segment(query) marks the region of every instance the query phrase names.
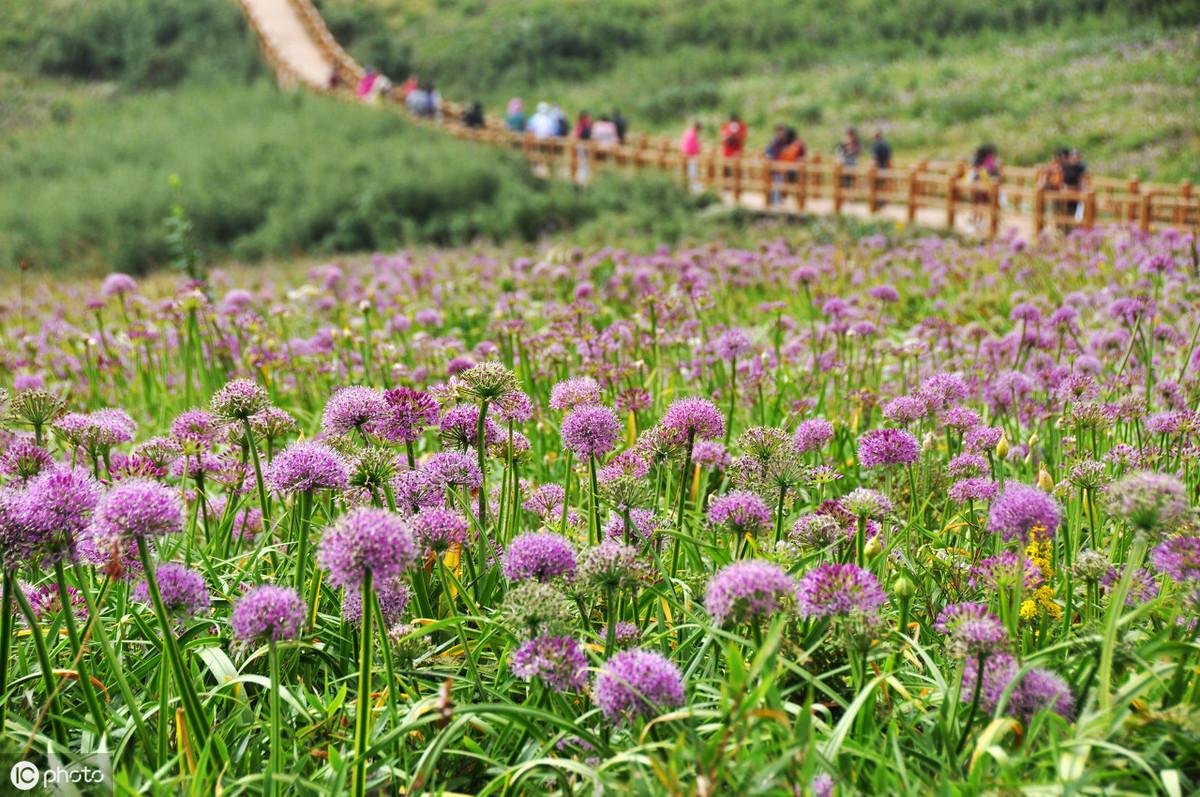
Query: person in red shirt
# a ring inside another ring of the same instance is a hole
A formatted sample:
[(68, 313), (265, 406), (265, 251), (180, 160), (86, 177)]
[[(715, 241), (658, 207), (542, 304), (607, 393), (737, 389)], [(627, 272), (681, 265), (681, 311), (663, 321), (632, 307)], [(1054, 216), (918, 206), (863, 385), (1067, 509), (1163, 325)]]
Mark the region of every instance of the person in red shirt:
[(743, 151), (747, 135), (746, 125), (741, 120), (737, 113), (731, 115), (729, 121), (721, 128), (722, 152), (724, 157), (730, 158), (739, 156)]

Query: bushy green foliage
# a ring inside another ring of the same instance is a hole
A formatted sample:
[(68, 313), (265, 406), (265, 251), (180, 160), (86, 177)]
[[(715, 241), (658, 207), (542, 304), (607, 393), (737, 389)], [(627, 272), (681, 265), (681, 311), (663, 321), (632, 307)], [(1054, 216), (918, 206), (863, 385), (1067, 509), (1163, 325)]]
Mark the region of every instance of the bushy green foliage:
[(625, 219), (631, 228), (672, 240), (687, 228), (686, 216), (696, 202), (667, 180), (600, 182), (594, 190), (581, 191), (563, 182), (536, 180), (519, 157), (412, 128), (400, 115), (302, 95), (284, 95), (266, 85), (242, 89), (205, 87), (126, 98), (111, 106), (87, 108), (72, 125), (11, 139), (0, 158), (0, 259), (7, 268), (23, 259), (54, 270), (97, 266), (141, 272), (175, 258), (164, 221), (174, 200), (168, 178), (178, 174), (181, 201), (191, 221), (193, 241), (210, 260), (230, 255), (251, 259), (305, 252), (353, 251), (417, 243), (458, 244), (477, 238), (531, 240), (544, 233), (585, 224), (601, 216)]
[(262, 70), (256, 44), (235, 4), (226, 0), (91, 0), (63, 4), (51, 15), (24, 14), (27, 29), (33, 34), (25, 46), (29, 62), (43, 73), (86, 80), (110, 80), (137, 87), (173, 86), (188, 78), (244, 78)]

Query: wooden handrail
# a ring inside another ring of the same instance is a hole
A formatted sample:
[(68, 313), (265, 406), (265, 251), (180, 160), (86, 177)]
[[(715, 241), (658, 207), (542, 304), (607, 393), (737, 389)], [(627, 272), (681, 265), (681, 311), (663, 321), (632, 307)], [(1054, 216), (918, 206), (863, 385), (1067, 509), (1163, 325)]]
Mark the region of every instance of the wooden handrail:
[[(684, 185), (717, 192), (736, 204), (755, 205), (780, 213), (886, 214), (900, 221), (961, 229), (985, 237), (995, 237), (1006, 226), (1016, 226), (1038, 235), (1048, 226), (1064, 230), (1105, 224), (1135, 224), (1144, 231), (1163, 228), (1200, 229), (1200, 197), (1189, 180), (1176, 185), (1094, 176), (1084, 190), (1049, 190), (1039, 184), (1040, 169), (1001, 165), (997, 176), (985, 185), (968, 181), (966, 164), (961, 161), (896, 161), (887, 169), (822, 160), (819, 154), (793, 162), (772, 161), (757, 152), (724, 159), (713, 147), (705, 146), (694, 160), (680, 154), (673, 139), (641, 135), (621, 146), (606, 147), (589, 140), (537, 139), (531, 133), (510, 131), (494, 116), (483, 129), (469, 129), (461, 123), (463, 107), (444, 101), (440, 120), (417, 119), (421, 124), (438, 124), (453, 136), (521, 152), (546, 173), (585, 182), (600, 168), (627, 167), (677, 175)], [(288, 6), (338, 80), (317, 86), (305, 71), (276, 52), (259, 19), (255, 0), (236, 0), (257, 36), (265, 56), (281, 84), (356, 100), (354, 89), (366, 72), (336, 41), (311, 0), (287, 0)], [(403, 97), (384, 95), (385, 102), (402, 106)]]

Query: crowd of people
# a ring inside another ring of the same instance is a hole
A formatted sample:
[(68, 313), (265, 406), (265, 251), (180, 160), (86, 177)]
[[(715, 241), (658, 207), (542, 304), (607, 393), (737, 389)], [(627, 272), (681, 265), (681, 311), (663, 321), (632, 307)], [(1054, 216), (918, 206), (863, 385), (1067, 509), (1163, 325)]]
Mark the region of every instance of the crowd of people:
[[(561, 106), (543, 101), (538, 103), (531, 114), (526, 112), (523, 99), (515, 97), (507, 103), (502, 126), (511, 132), (528, 133), (536, 139), (560, 138), (592, 143), (603, 149), (626, 144), (629, 123), (619, 110), (594, 117), (589, 111), (582, 111), (573, 123)], [(424, 118), (441, 118), (442, 99), (432, 83), (411, 75), (397, 88), (374, 68), (368, 68), (355, 91), (362, 101), (372, 103), (396, 92), (412, 115)], [(977, 148), (964, 178), (974, 206), (971, 216), (972, 223), (982, 224), (986, 216), (985, 209), (1002, 178), (997, 148), (986, 143)], [(1063, 149), (1038, 170), (1037, 185), (1049, 191), (1082, 192), (1088, 188), (1088, 171), (1078, 149)], [(794, 127), (777, 123), (763, 153), (769, 161), (784, 163), (802, 161), (807, 155), (807, 146)], [(688, 182), (693, 191), (703, 191), (699, 161), (704, 148), (704, 127), (700, 121), (691, 121), (681, 135), (677, 146), (687, 165)], [(715, 144), (723, 159), (737, 159), (745, 154), (749, 128), (739, 114), (733, 112), (717, 132)], [(856, 127), (848, 126), (833, 151), (839, 163), (845, 167), (856, 168), (864, 156), (864, 145)], [(868, 151), (871, 163), (880, 171), (892, 168), (892, 148), (880, 127), (874, 131)], [(483, 128), (486, 124), (482, 102), (474, 101), (463, 110), (460, 121), (469, 128)], [(1084, 204), (1073, 198), (1054, 202), (1056, 216), (1075, 216), (1078, 222)], [(779, 187), (771, 192), (769, 203), (779, 203), (785, 184), (796, 180), (797, 171), (784, 169), (772, 177)], [(587, 148), (579, 147), (581, 180), (588, 175)], [(846, 187), (854, 185), (855, 176), (848, 174), (841, 179)]]

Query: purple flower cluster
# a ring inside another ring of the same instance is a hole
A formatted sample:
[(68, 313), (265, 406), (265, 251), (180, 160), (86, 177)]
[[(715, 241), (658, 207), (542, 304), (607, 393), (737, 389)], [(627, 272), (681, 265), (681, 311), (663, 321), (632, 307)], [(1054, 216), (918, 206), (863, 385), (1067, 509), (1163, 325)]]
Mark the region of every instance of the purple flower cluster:
[(211, 397), (210, 406), (213, 413), (220, 418), (227, 421), (244, 421), (266, 408), (270, 402), (266, 390), (249, 379), (235, 379), (230, 381)]
[(1049, 710), (1069, 720), (1074, 717), (1074, 699), (1070, 689), (1063, 679), (1053, 672), (1042, 669), (1032, 669), (1016, 680), (1019, 669), (1016, 659), (1005, 652), (985, 656), (981, 676), (978, 658), (967, 659), (964, 668), (961, 694), (964, 701), (971, 700), (978, 684), (980, 707), (990, 715), (996, 710), (1006, 690), (1011, 689), (1007, 706), (1010, 713), (1027, 723), (1040, 711)]
[(747, 560), (733, 563), (720, 570), (710, 580), (705, 595), (705, 609), (717, 625), (732, 623), (753, 623), (771, 619), (772, 615), (789, 610), (797, 599), (798, 583), (775, 564), (759, 560)]
[(797, 596), (799, 611), (805, 617), (828, 617), (862, 615), (873, 615), (886, 602), (886, 596), (878, 581), (871, 572), (852, 564), (827, 564), (821, 565), (805, 574), (799, 581)]
[(439, 554), (456, 545), (462, 545), (467, 540), (468, 522), (460, 514), (444, 508), (435, 507), (423, 509), (415, 514), (410, 519), (411, 530), (416, 541), (423, 549)]
[(549, 402), (549, 407), (554, 410), (567, 411), (583, 406), (601, 404), (601, 396), (599, 384), (590, 377), (577, 377), (557, 383), (552, 387)]
[(382, 394), (371, 388), (359, 386), (351, 386), (340, 389), (331, 396), (325, 406), (322, 418), (322, 428), (326, 435), (335, 436), (349, 434), (356, 431), (365, 432), (372, 431), (376, 423), (384, 419), (387, 413), (388, 405)]
[(635, 648), (617, 653), (601, 667), (593, 687), (593, 698), (606, 719), (612, 722), (627, 722), (639, 717), (652, 718), (665, 709), (682, 705), (685, 699), (683, 679), (678, 669), (670, 660), (655, 652)]
[(725, 433), (725, 422), (721, 411), (710, 400), (699, 398), (685, 398), (674, 401), (668, 408), (661, 422), (663, 428), (678, 440), (709, 440), (722, 438)]
[(1051, 496), (1037, 488), (1018, 482), (1010, 481), (992, 504), (988, 519), (988, 530), (1000, 535), (1004, 541), (1028, 541), (1030, 533), (1036, 529), (1046, 538), (1053, 537), (1060, 522), (1060, 512), (1058, 504)]
[(269, 585), (263, 585), (251, 589), (235, 604), (231, 616), (230, 623), (235, 638), (244, 644), (257, 644), (292, 640), (299, 637), (305, 621), (306, 609), (304, 602), (292, 588)]
[(566, 538), (558, 534), (547, 532), (522, 534), (511, 541), (503, 557), (503, 573), (509, 581), (520, 581), (530, 579), (545, 582), (561, 577), (571, 579), (574, 575), (577, 565), (574, 549)]
[(160, 483), (142, 479), (128, 479), (117, 483), (99, 499), (93, 519), (94, 536), (99, 539), (131, 541), (138, 540), (149, 540), (181, 531), (183, 526), (183, 515), (177, 495), (173, 490)]
[(711, 523), (717, 526), (727, 526), (736, 534), (754, 533), (770, 525), (772, 518), (771, 509), (761, 497), (751, 491), (737, 490), (716, 498), (710, 503), (708, 516)]
[(593, 457), (602, 457), (611, 451), (621, 432), (621, 425), (615, 413), (607, 407), (594, 405), (578, 407), (572, 410), (563, 421), (561, 433), (564, 444), (577, 456), (582, 458)]
[(988, 611), (986, 605), (979, 603), (960, 603), (946, 606), (939, 615), (934, 625), (934, 629), (947, 637), (947, 646), (953, 655), (962, 658), (984, 656), (1001, 651), (1006, 644), (1007, 636), (1004, 626), (997, 617)]
[(327, 446), (314, 442), (296, 442), (277, 454), (268, 466), (263, 479), (271, 489), (282, 495), (290, 495), (302, 492), (311, 492), (324, 489), (341, 490), (347, 486), (349, 479), (348, 465), (339, 454)]
[(1182, 584), (1200, 581), (1200, 537), (1175, 537), (1160, 543), (1151, 553), (1151, 561), (1157, 570)]
[(381, 509), (358, 508), (342, 516), (325, 533), (318, 547), (318, 559), (322, 567), (329, 572), (329, 584), (356, 590), (363, 582), (368, 572), (379, 582), (387, 581), (403, 574), (416, 559), (417, 548), (407, 525), (400, 516)]
[(905, 430), (884, 428), (870, 430), (860, 437), (858, 443), (858, 458), (861, 465), (866, 468), (884, 467), (896, 465), (909, 465), (916, 461), (920, 454), (920, 446), (915, 436)]
[(539, 679), (555, 692), (579, 691), (587, 684), (587, 659), (580, 645), (572, 636), (562, 636), (542, 635), (523, 641), (512, 654), (509, 661), (510, 668), (515, 675), (525, 681)]
[(799, 423), (793, 437), (793, 446), (797, 452), (802, 454), (817, 451), (824, 447), (834, 437), (834, 430), (832, 424), (824, 418), (813, 418)]
[[(156, 568), (154, 574), (161, 598), (168, 614), (178, 619), (184, 619), (193, 617), (207, 610), (211, 602), (211, 598), (203, 576), (196, 572), (176, 563), (167, 563)], [(150, 604), (149, 589), (144, 580), (136, 586), (132, 596), (134, 600), (146, 604)]]
[(387, 391), (382, 395), (387, 409), (376, 422), (374, 432), (387, 441), (399, 443), (411, 443), (419, 439), (427, 427), (437, 422), (438, 414), (437, 403), (429, 393), (405, 387), (401, 387)]

